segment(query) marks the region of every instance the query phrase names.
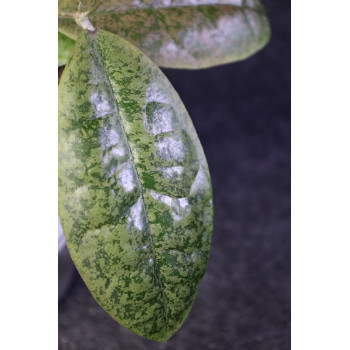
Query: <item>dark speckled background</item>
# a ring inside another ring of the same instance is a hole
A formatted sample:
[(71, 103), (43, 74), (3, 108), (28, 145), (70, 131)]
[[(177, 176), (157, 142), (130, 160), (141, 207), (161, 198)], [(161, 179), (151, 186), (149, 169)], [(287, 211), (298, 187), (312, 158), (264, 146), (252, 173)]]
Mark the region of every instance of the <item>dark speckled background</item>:
[(214, 196), (215, 220), (211, 254), (206, 272), (192, 310), (181, 329), (165, 344), (148, 341), (133, 334), (120, 326), (98, 306), (79, 277), (77, 276), (66, 296), (59, 304), (59, 349), (98, 350), (186, 349), (279, 350), (290, 350), (290, 1), (264, 0), (271, 21), (272, 35), (270, 44), (255, 56), (242, 62), (199, 71), (164, 70), (180, 95), (191, 116), (205, 151), (211, 172)]

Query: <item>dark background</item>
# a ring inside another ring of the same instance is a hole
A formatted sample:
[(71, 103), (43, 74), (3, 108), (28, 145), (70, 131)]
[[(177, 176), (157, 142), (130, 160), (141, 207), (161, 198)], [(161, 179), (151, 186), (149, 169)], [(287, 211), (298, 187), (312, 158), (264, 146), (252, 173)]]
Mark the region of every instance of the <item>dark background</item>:
[(96, 303), (78, 275), (64, 299), (59, 304), (59, 349), (100, 350), (178, 349), (183, 350), (211, 349), (254, 350), (290, 350), (290, 1), (264, 0), (271, 23), (272, 31), (271, 41), (265, 49), (245, 61), (199, 71), (164, 70), (185, 104), (193, 121), (207, 157), (212, 179), (214, 198), (214, 228), (211, 253), (206, 274), (201, 284), (191, 312), (181, 329), (165, 344), (146, 340), (121, 327), (104, 311)]

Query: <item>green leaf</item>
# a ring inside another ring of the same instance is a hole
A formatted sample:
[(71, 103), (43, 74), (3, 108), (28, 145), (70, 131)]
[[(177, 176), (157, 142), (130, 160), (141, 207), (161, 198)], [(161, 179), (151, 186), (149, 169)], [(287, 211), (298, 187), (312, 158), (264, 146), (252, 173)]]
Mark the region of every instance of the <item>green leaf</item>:
[[(170, 1), (162, 0), (158, 1), (150, 0), (104, 0), (101, 6), (94, 13), (89, 16), (92, 22), (96, 27), (110, 31), (128, 40), (140, 49), (157, 64), (164, 67), (183, 68), (203, 68), (245, 59), (259, 50), (268, 42), (270, 35), (270, 28), (263, 6), (259, 0), (178, 0)], [(59, 18), (59, 30), (75, 40), (81, 31), (73, 19)], [(68, 12), (74, 13), (77, 8), (77, 2), (70, 0), (62, 0), (59, 6), (59, 17)], [(96, 0), (87, 0), (82, 4), (85, 10), (92, 8)]]
[(74, 40), (73, 40), (59, 32), (58, 33), (58, 65), (59, 67), (65, 65), (68, 56), (71, 50), (74, 45)]
[(117, 321), (134, 332), (149, 339), (165, 341), (180, 327), (189, 312), (205, 270), (209, 253), (212, 229), (212, 199), (209, 172), (203, 151), (190, 118), (178, 95), (159, 68), (140, 51), (128, 42), (108, 32), (99, 29), (95, 34), (84, 32), (78, 39), (68, 60), (59, 85), (59, 214), (69, 250), (80, 274), (98, 303)]

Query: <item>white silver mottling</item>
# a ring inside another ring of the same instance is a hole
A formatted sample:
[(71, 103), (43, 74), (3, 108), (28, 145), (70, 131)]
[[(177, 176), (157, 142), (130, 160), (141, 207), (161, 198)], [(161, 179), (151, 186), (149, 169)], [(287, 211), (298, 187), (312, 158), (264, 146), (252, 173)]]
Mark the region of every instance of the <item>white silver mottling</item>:
[(123, 165), (123, 166), (118, 175), (118, 184), (122, 187), (125, 192), (129, 192), (133, 190), (135, 188), (135, 184), (134, 171), (133, 167), (128, 162)]
[[(130, 230), (132, 226), (136, 228), (138, 230), (142, 231), (144, 227), (144, 216), (142, 199), (140, 198), (130, 209), (130, 211), (128, 215), (128, 229)], [(147, 246), (142, 246), (142, 249), (145, 250), (147, 249)]]
[(165, 177), (169, 179), (173, 179), (178, 177), (181, 176), (184, 170), (184, 167), (182, 166), (176, 166), (172, 167), (166, 167), (158, 168), (158, 171)]
[(148, 190), (148, 193), (156, 200), (161, 202), (165, 204), (170, 208), (171, 208), (171, 214), (175, 222), (181, 220), (184, 216), (188, 215), (191, 209), (187, 198), (173, 198), (169, 196), (162, 194), (160, 194), (152, 190)]
[(166, 160), (172, 160), (183, 161), (185, 157), (182, 140), (181, 139), (177, 139), (173, 137), (165, 137), (156, 142), (155, 143), (155, 148), (158, 156), (163, 159)]
[(103, 95), (96, 92), (95, 92), (90, 96), (90, 101), (94, 109), (95, 113), (95, 118), (100, 118), (110, 113), (111, 111), (111, 107), (106, 96)]

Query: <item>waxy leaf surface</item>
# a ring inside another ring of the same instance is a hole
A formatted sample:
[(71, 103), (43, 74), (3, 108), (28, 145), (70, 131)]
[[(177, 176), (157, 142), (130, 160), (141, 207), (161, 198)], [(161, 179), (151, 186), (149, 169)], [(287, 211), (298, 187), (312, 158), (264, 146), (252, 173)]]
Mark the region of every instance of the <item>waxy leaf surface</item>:
[(71, 50), (74, 45), (74, 40), (66, 36), (59, 32), (58, 33), (58, 67), (65, 65), (67, 59)]
[[(104, 0), (101, 6), (89, 17), (96, 27), (110, 31), (126, 39), (139, 48), (157, 64), (164, 67), (183, 68), (203, 68), (244, 59), (261, 49), (269, 41), (270, 29), (264, 8), (259, 0), (136, 0)], [(59, 30), (75, 40), (81, 31), (72, 18), (64, 18), (66, 13), (74, 13), (77, 9), (77, 2), (70, 0), (61, 0), (59, 7)], [(85, 11), (92, 8), (97, 0), (87, 0), (83, 2)]]
[(80, 274), (98, 303), (118, 322), (139, 335), (155, 340), (165, 341), (179, 328), (188, 314), (205, 271), (209, 253), (212, 229), (212, 199), (209, 172), (203, 151), (191, 121), (179, 97), (162, 72), (137, 48), (113, 34), (100, 30), (93, 34), (84, 32), (78, 39), (69, 57), (59, 85), (59, 214), (69, 250)]

